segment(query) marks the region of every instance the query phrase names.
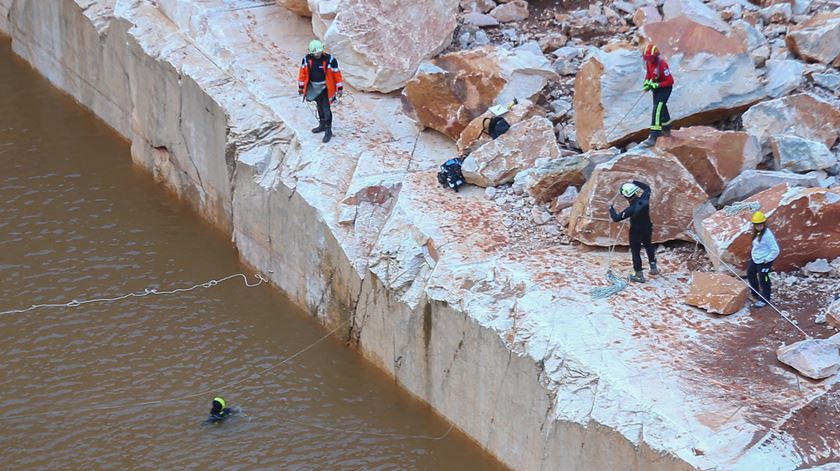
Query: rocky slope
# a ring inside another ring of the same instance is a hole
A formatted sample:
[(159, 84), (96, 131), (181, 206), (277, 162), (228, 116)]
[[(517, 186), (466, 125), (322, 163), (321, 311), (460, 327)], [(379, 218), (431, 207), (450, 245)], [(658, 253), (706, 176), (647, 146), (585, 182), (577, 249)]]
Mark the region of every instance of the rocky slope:
[[(250, 0), (0, 0), (0, 29), (12, 36), (15, 51), (132, 142), (132, 158), (232, 237), (244, 260), (265, 273), (311, 314), (350, 340), (364, 355), (515, 469), (796, 469), (840, 460), (840, 432), (834, 423), (838, 376), (807, 382), (775, 360), (776, 347), (802, 338), (780, 315), (743, 309), (724, 318), (684, 305), (692, 271), (710, 271), (716, 255), (737, 247), (737, 224), (704, 224), (704, 218), (726, 219), (719, 198), (770, 200), (791, 227), (803, 227), (836, 213), (837, 99), (833, 5), (795, 2), (762, 7), (734, 0), (705, 3), (670, 0), (661, 5), (617, 2), (565, 12), (542, 8), (543, 2), (472, 0), (435, 3), (428, 16), (453, 14), (452, 25), (430, 33), (403, 64), (379, 63), (377, 29), (398, 24), (384, 1), (359, 16), (359, 2), (283, 1), (298, 14), (269, 2)], [(696, 245), (674, 242), (659, 248), (661, 275), (607, 299), (591, 300), (588, 289), (606, 284), (605, 269), (628, 270), (629, 254), (585, 246), (618, 237), (617, 225), (598, 223), (618, 181), (644, 165), (658, 184), (655, 203), (663, 205), (662, 240), (692, 238), (707, 228), (710, 258)], [(295, 96), (297, 63), (313, 32), (354, 51), (341, 58), (351, 86), (382, 91), (405, 86), (402, 97), (352, 90), (336, 107), (336, 140), (325, 146), (311, 133), (312, 111)], [(640, 136), (650, 111), (646, 97), (632, 110), (639, 79), (638, 42), (663, 37), (679, 84), (670, 104), (679, 123), (711, 125), (677, 134), (650, 152), (580, 151), (608, 145), (623, 146)], [(840, 289), (836, 267), (826, 272), (776, 274), (778, 304), (787, 316), (814, 337), (826, 337), (834, 324), (814, 324), (814, 316)], [(489, 104), (520, 98), (518, 138), (492, 142), (469, 132)], [(466, 188), (457, 194), (439, 187), (434, 176), (439, 162), (464, 152), (475, 160), (476, 182), (495, 186)], [(797, 256), (835, 258), (837, 235), (829, 225), (797, 246)], [(821, 187), (803, 197), (772, 197), (780, 180)], [(807, 212), (785, 210), (817, 193), (823, 198)], [(585, 232), (568, 224), (589, 217)], [(484, 65), (466, 73), (475, 55)], [(668, 187), (675, 174), (683, 184)]]

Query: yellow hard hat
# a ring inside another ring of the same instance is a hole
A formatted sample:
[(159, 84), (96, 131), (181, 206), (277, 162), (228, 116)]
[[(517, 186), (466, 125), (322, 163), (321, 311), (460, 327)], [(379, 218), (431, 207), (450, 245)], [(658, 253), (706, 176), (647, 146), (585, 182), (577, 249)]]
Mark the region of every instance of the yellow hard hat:
[(220, 405), (222, 409), (224, 409), (226, 404), (223, 398), (219, 397), (215, 397), (213, 400), (214, 402), (218, 402)]
[(764, 213), (760, 211), (756, 211), (752, 216), (751, 220), (753, 224), (761, 224), (765, 223), (767, 219)]

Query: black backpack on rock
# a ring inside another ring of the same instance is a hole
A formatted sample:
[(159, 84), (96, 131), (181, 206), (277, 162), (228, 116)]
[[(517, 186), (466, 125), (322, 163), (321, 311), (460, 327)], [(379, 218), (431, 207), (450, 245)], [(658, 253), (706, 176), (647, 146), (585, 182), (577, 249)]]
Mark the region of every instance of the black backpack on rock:
[(483, 132), (487, 133), (492, 139), (496, 139), (510, 129), (510, 125), (502, 116), (496, 116), (492, 117), (484, 118), (483, 123)]
[(453, 189), (457, 192), (459, 187), (465, 184), (461, 169), (463, 158), (455, 158), (446, 161), (440, 166), (440, 170), (437, 175), (439, 183), (445, 188), (449, 188)]

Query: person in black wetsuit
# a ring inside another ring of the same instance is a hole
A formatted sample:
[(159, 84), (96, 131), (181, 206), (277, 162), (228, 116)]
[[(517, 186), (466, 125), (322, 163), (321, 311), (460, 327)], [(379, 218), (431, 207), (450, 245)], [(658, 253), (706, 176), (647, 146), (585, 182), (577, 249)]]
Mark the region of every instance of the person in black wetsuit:
[(654, 275), (659, 273), (655, 258), (655, 249), (652, 244), (652, 224), (649, 213), (651, 189), (646, 183), (635, 181), (623, 184), (620, 191), (629, 203), (628, 207), (619, 214), (611, 204), (609, 208), (611, 217), (614, 222), (618, 222), (630, 218), (629, 240), (632, 256), (634, 273), (628, 277), (630, 281), (644, 283), (645, 281), (643, 273), (641, 256), (640, 252), (643, 245), (645, 248), (650, 266), (650, 273)]
[(210, 415), (207, 420), (207, 423), (216, 424), (221, 422), (235, 412), (232, 409), (227, 407), (224, 399), (220, 397), (215, 397), (213, 400)]

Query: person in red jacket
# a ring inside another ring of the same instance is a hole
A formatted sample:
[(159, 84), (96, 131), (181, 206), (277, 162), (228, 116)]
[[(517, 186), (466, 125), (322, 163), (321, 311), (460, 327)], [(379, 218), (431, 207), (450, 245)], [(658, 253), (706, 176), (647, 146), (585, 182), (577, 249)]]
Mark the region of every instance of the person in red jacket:
[(643, 91), (653, 91), (653, 109), (650, 135), (641, 145), (645, 147), (652, 147), (660, 135), (670, 135), (671, 121), (667, 105), (674, 83), (674, 79), (664, 58), (661, 57), (658, 48), (654, 45), (646, 45), (643, 56), (646, 68), (645, 79), (643, 83)]
[(329, 142), (332, 136), (332, 116), (330, 104), (343, 95), (343, 78), (336, 59), (329, 54), (324, 52), (323, 44), (318, 40), (312, 40), (309, 44), (309, 53), (303, 59), (300, 66), (298, 85), (298, 92), (304, 100), (316, 102), (319, 122), (319, 126), (312, 129), (313, 133), (324, 132), (323, 143)]

